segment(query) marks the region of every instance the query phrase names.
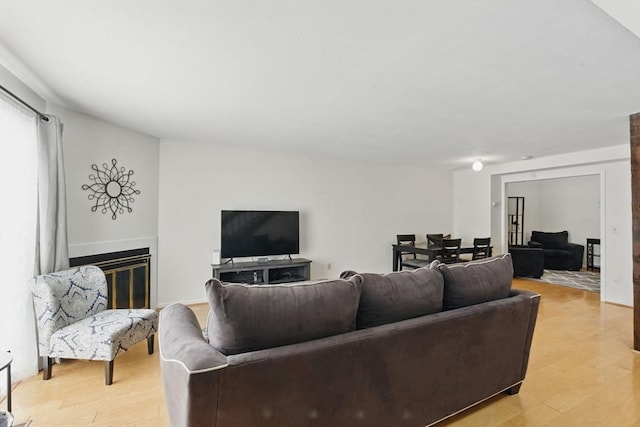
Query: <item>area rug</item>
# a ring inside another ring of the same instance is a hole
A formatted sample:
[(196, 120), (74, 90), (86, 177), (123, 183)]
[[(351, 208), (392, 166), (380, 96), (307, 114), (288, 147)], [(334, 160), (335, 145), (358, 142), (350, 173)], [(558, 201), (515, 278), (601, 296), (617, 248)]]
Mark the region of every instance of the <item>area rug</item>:
[(538, 279), (530, 278), (530, 280), (565, 286), (598, 293), (600, 292), (600, 272), (586, 271), (549, 270), (545, 269), (542, 277)]

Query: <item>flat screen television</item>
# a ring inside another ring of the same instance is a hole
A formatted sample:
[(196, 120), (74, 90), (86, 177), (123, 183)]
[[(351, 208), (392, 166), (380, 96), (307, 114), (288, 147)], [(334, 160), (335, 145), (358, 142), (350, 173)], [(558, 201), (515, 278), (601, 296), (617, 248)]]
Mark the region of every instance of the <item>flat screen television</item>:
[(299, 211), (271, 211), (221, 210), (221, 258), (228, 258), (277, 255), (290, 255), (299, 253)]

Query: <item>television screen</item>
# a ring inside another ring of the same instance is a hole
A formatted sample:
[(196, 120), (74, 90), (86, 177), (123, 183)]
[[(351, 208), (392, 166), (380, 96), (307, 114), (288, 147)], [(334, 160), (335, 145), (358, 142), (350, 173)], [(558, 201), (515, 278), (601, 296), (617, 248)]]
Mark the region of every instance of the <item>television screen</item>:
[(299, 254), (299, 211), (255, 211), (223, 210), (221, 214), (221, 258), (227, 258), (277, 255)]

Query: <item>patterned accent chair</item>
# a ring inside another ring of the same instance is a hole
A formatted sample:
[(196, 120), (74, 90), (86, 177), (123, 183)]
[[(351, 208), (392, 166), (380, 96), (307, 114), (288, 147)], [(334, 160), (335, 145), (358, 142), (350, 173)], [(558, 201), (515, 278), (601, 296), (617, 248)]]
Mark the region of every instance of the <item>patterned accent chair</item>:
[(105, 276), (100, 268), (93, 266), (83, 266), (59, 272), (37, 276), (33, 279), (32, 290), (39, 337), (39, 351), (44, 363), (43, 379), (48, 380), (51, 376), (53, 358), (85, 359), (105, 361), (105, 384), (111, 386), (113, 379), (113, 367), (115, 357), (140, 341), (147, 340), (149, 354), (153, 354), (154, 342), (154, 335), (158, 327), (158, 313), (151, 309), (107, 309), (107, 284)]

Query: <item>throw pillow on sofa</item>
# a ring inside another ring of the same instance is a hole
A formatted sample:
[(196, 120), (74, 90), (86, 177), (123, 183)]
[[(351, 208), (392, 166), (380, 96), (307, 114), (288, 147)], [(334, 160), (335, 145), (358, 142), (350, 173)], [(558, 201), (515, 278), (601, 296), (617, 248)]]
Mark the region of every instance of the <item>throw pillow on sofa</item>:
[(362, 280), (358, 275), (350, 280), (338, 280), (310, 283), (267, 285), (224, 284), (213, 278), (205, 284), (206, 293), (210, 308), (207, 324), (207, 332), (211, 345), (226, 355), (236, 354), (306, 341), (347, 332), (353, 330), (361, 292)]
[(441, 264), (437, 267), (444, 277), (444, 309), (448, 310), (508, 297), (510, 292), (513, 274), (512, 256), (508, 253), (503, 255), (467, 263), (451, 264)]
[[(442, 311), (443, 293), (444, 282), (441, 274), (436, 270), (425, 267), (414, 270), (394, 272), (386, 274), (366, 273), (357, 274), (362, 277), (362, 292), (356, 320), (357, 328), (361, 329), (399, 321)], [(342, 272), (341, 277), (357, 277), (353, 271)]]

